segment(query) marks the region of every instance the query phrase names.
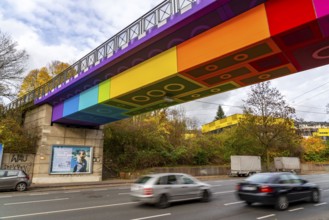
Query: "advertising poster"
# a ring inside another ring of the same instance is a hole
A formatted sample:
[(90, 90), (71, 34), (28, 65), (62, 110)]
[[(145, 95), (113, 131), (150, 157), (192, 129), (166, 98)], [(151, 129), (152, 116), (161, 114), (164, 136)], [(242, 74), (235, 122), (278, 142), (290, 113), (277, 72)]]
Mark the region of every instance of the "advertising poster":
[(52, 149), (52, 153), (51, 168), (50, 173), (55, 174), (64, 174), (85, 173), (91, 173), (92, 157), (92, 147), (78, 146), (64, 146), (54, 145)]
[(3, 144), (0, 143), (0, 169), (1, 167), (3, 154)]

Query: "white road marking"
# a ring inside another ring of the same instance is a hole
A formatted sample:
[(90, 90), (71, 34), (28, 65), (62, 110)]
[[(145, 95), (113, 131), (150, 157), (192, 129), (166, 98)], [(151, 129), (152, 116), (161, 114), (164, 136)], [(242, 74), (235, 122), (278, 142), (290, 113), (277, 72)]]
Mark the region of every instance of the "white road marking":
[(328, 203), (326, 202), (322, 202), (324, 203), (319, 203), (314, 205), (314, 206), (318, 206), (325, 205)]
[(321, 191), (325, 192), (329, 191), (329, 189), (326, 189)]
[(14, 196), (0, 196), (0, 200), (2, 198), (10, 198)]
[(271, 217), (274, 217), (275, 215), (276, 214), (272, 214), (268, 215), (256, 218), (259, 220), (259, 219), (263, 219)]
[(131, 193), (118, 193), (118, 195), (126, 195)]
[(216, 187), (223, 186), (219, 184), (217, 185), (212, 185), (212, 187)]
[(57, 199), (44, 200), (32, 201), (21, 202), (13, 203), (6, 203), (3, 205), (13, 205), (20, 204), (33, 203), (48, 202), (54, 201), (65, 200), (70, 199), (68, 198), (59, 198)]
[(27, 195), (32, 196), (36, 196), (43, 195), (47, 195), (50, 193), (32, 193)]
[(129, 202), (127, 203), (123, 203), (113, 204), (97, 206), (86, 207), (80, 208), (69, 209), (53, 211), (45, 212), (34, 213), (19, 215), (12, 216), (8, 216), (0, 217), (0, 219), (6, 219), (19, 218), (31, 216), (44, 215), (59, 213), (66, 212), (70, 212), (84, 210), (93, 209), (102, 208), (118, 206), (134, 204), (138, 202)]
[(171, 214), (172, 213), (167, 213), (165, 214), (157, 215), (145, 217), (133, 219), (130, 220), (141, 220), (145, 219), (156, 218), (166, 216), (170, 216)]
[(237, 202), (227, 203), (223, 205), (226, 206), (237, 204), (244, 203), (244, 201), (239, 201)]
[(301, 207), (299, 208), (298, 208), (287, 210), (290, 212), (298, 211), (299, 210), (303, 210), (305, 208)]
[(235, 192), (234, 190), (230, 191), (225, 191), (219, 192), (215, 192), (212, 194), (223, 194)]
[(91, 190), (94, 191), (105, 191), (109, 189), (93, 189), (95, 190)]
[(67, 192), (63, 192), (66, 193), (78, 193), (82, 191), (65, 191)]

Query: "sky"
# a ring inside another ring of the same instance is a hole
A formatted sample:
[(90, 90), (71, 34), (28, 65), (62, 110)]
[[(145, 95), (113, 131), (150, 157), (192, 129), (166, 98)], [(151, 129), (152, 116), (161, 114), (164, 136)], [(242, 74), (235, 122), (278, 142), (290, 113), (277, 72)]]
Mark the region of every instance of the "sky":
[[(78, 60), (147, 12), (164, 0), (82, 0), (10, 0), (0, 0), (0, 30), (11, 36), (18, 44), (19, 49), (25, 49), (29, 55), (29, 59), (25, 75), (30, 70), (48, 65), (51, 61), (56, 60), (69, 63), (73, 63)], [(279, 90), (289, 104), (296, 109), (297, 117), (302, 118), (307, 121), (329, 122), (329, 114), (326, 114), (326, 106), (329, 102), (329, 65), (277, 79), (271, 80), (271, 85)], [(179, 106), (185, 110), (187, 116), (195, 119), (201, 124), (212, 122), (216, 114), (219, 103), (227, 116), (237, 113), (242, 113), (241, 107), (249, 92), (251, 87), (245, 87), (239, 89), (186, 103)]]

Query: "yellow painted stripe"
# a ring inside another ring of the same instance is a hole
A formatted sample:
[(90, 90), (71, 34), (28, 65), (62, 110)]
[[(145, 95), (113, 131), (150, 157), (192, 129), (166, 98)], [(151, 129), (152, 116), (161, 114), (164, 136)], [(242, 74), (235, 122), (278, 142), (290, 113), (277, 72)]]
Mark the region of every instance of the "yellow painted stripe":
[(138, 89), (156, 82), (165, 78), (177, 74), (177, 60), (176, 47), (174, 47), (152, 58), (151, 58), (136, 66), (127, 70), (126, 71), (115, 76), (111, 79), (110, 98), (114, 98), (132, 91)]

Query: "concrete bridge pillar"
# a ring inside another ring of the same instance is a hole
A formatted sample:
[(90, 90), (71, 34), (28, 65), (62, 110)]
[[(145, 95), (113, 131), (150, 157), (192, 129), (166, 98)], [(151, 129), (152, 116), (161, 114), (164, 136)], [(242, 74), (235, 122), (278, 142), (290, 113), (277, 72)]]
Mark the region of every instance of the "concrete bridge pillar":
[[(102, 181), (103, 142), (103, 133), (102, 129), (97, 129), (75, 128), (59, 124), (55, 124), (51, 125), (52, 110), (52, 106), (46, 104), (25, 113), (24, 126), (29, 129), (34, 129), (40, 136), (35, 157), (32, 182), (35, 183), (53, 183), (76, 182), (87, 182)], [(78, 151), (82, 149), (87, 149), (87, 154), (85, 158), (88, 170), (79, 172), (73, 171), (74, 167), (74, 164), (77, 164)]]

